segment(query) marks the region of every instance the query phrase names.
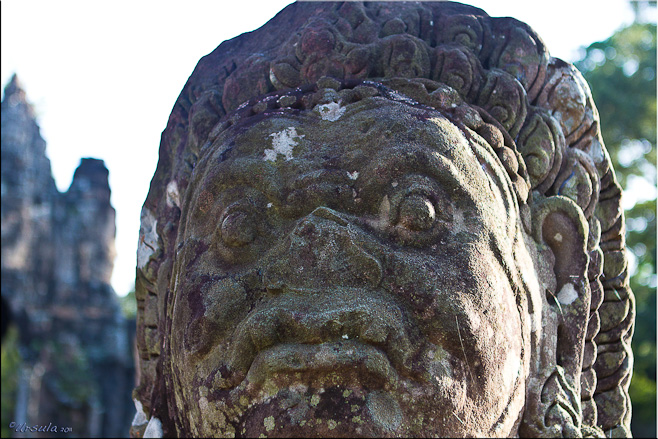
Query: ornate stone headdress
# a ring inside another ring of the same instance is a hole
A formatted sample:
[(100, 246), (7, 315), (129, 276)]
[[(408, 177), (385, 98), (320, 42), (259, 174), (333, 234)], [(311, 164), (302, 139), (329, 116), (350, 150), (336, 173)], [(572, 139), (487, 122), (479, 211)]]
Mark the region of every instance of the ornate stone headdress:
[[(258, 30), (225, 42), (198, 64), (176, 102), (161, 141), (159, 162), (142, 213), (136, 287), (138, 306), (138, 346), (140, 358), (140, 383), (134, 395), (149, 416), (167, 417), (165, 366), (170, 319), (169, 283), (180, 216), (180, 200), (202, 147), (236, 118), (300, 104), (303, 94), (322, 88), (347, 89), (371, 79), (424, 105), (455, 113), (465, 106), (476, 108), (481, 119), (473, 128), (494, 146), (515, 187), (520, 205), (527, 205), (529, 198), (568, 197), (580, 208), (589, 228), (587, 274), (592, 299), (589, 309), (580, 310), (579, 324), (585, 336), (584, 350), (572, 376), (579, 380), (580, 394), (566, 395), (567, 402), (551, 395), (552, 382), (566, 379), (559, 373), (552, 373), (537, 390), (537, 402), (529, 401), (520, 435), (538, 436), (581, 434), (630, 435), (631, 407), (628, 392), (633, 361), (630, 345), (635, 314), (634, 298), (629, 286), (620, 190), (600, 132), (598, 114), (587, 83), (572, 65), (550, 56), (541, 39), (528, 25), (511, 18), (492, 18), (480, 9), (455, 3), (407, 3), (313, 2), (292, 4)], [(558, 361), (568, 362), (573, 343), (567, 331), (558, 334)], [(569, 326), (569, 313), (555, 296), (553, 302)], [(581, 432), (570, 432), (561, 416), (569, 419)], [(542, 240), (533, 218), (528, 230)], [(484, 133), (493, 125), (498, 133)]]

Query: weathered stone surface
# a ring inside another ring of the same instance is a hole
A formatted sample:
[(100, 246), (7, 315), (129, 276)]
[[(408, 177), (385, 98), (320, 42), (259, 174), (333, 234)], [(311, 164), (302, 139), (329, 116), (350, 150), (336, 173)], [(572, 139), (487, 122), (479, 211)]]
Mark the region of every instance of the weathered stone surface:
[(111, 205), (107, 170), (101, 160), (85, 158), (76, 170), (69, 190), (61, 195), (56, 188), (42, 138), (32, 109), (15, 76), (7, 86), (1, 106), (2, 120), (2, 178), (1, 182), (2, 270), (2, 298), (6, 301), (19, 328), (21, 352), (24, 362), (18, 390), (27, 396), (17, 399), (17, 423), (55, 425), (71, 427), (76, 435), (119, 436), (127, 433), (132, 415), (128, 407), (134, 372), (132, 364), (132, 330), (122, 314), (110, 282), (114, 256), (115, 212)]
[(567, 437), (629, 434), (630, 406), (627, 392), (632, 360), (629, 347), (634, 315), (633, 297), (628, 284), (619, 189), (598, 129), (598, 116), (587, 85), (574, 67), (550, 56), (538, 35), (525, 24), (509, 18), (492, 18), (479, 9), (455, 3), (309, 3), (293, 3), (259, 30), (225, 42), (200, 61), (176, 102), (162, 139), (159, 162), (142, 214), (137, 276), (138, 334), (141, 374), (135, 398), (146, 417), (133, 427), (133, 435), (155, 431), (174, 436), (411, 436)]

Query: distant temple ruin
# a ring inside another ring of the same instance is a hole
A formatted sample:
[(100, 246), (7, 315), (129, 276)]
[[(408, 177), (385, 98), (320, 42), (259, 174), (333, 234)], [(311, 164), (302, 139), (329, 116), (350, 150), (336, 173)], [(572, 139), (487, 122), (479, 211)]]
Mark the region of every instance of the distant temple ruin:
[[(3, 309), (8, 304), (10, 318), (18, 326), (20, 351), (23, 363), (18, 379), (14, 422), (18, 425), (55, 425), (72, 428), (69, 436), (125, 436), (130, 423), (131, 413), (130, 391), (134, 383), (134, 368), (132, 358), (133, 327), (123, 315), (115, 293), (110, 284), (115, 254), (115, 210), (111, 205), (107, 169), (102, 160), (83, 158), (66, 193), (59, 193), (52, 176), (50, 162), (45, 153), (46, 144), (40, 133), (33, 111), (15, 75), (6, 87), (1, 107), (2, 120), (1, 155), (1, 264)], [(51, 438), (53, 433), (42, 433)]]

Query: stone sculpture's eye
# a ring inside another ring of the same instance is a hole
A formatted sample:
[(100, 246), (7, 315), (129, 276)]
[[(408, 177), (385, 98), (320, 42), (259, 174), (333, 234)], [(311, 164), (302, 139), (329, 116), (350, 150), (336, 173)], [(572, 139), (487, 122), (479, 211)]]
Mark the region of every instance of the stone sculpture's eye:
[(228, 214), (223, 218), (221, 226), (221, 239), (227, 246), (234, 247), (241, 247), (250, 243), (255, 239), (256, 233), (256, 229), (247, 212), (238, 210)]
[(424, 196), (417, 194), (411, 194), (403, 199), (400, 206), (398, 222), (401, 225), (413, 231), (424, 231), (431, 228), (435, 220), (435, 209), (431, 200)]
[(416, 247), (425, 247), (433, 245), (440, 241), (448, 232), (453, 219), (453, 203), (446, 190), (446, 186), (435, 179), (426, 175), (409, 174), (391, 183), (388, 194), (384, 198), (380, 207), (380, 218), (388, 222), (388, 230), (392, 238), (402, 245)]

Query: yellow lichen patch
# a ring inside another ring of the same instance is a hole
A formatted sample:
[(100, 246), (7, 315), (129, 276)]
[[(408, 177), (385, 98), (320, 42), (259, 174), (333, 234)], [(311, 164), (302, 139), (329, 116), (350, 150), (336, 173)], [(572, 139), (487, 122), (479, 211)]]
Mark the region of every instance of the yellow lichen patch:
[(274, 396), (280, 390), (278, 386), (275, 384), (273, 380), (266, 380), (263, 386), (263, 390), (266, 395), (270, 396)]
[(241, 396), (239, 400), (241, 406), (242, 405), (243, 407), (247, 407), (249, 403), (249, 401), (247, 397), (243, 395), (244, 396)]
[(351, 412), (355, 412), (359, 410), (359, 405), (355, 404), (354, 403), (351, 407)]
[(268, 432), (273, 430), (275, 427), (275, 421), (273, 416), (268, 416), (270, 417), (265, 418), (263, 422), (265, 427)]
[(224, 437), (233, 438), (236, 436), (235, 428), (233, 426), (229, 425), (228, 425), (225, 432)]
[(364, 422), (361, 418), (361, 416), (355, 416), (352, 418), (352, 422), (359, 424), (364, 424)]
[(311, 397), (311, 405), (315, 407), (316, 406), (317, 406), (320, 400), (320, 396), (316, 394)]
[(328, 427), (331, 431), (332, 430), (338, 425), (336, 421), (332, 420), (329, 420), (327, 421)]
[(352, 391), (347, 389), (343, 391), (343, 394), (342, 394), (344, 398), (346, 398), (350, 396), (352, 392)]

